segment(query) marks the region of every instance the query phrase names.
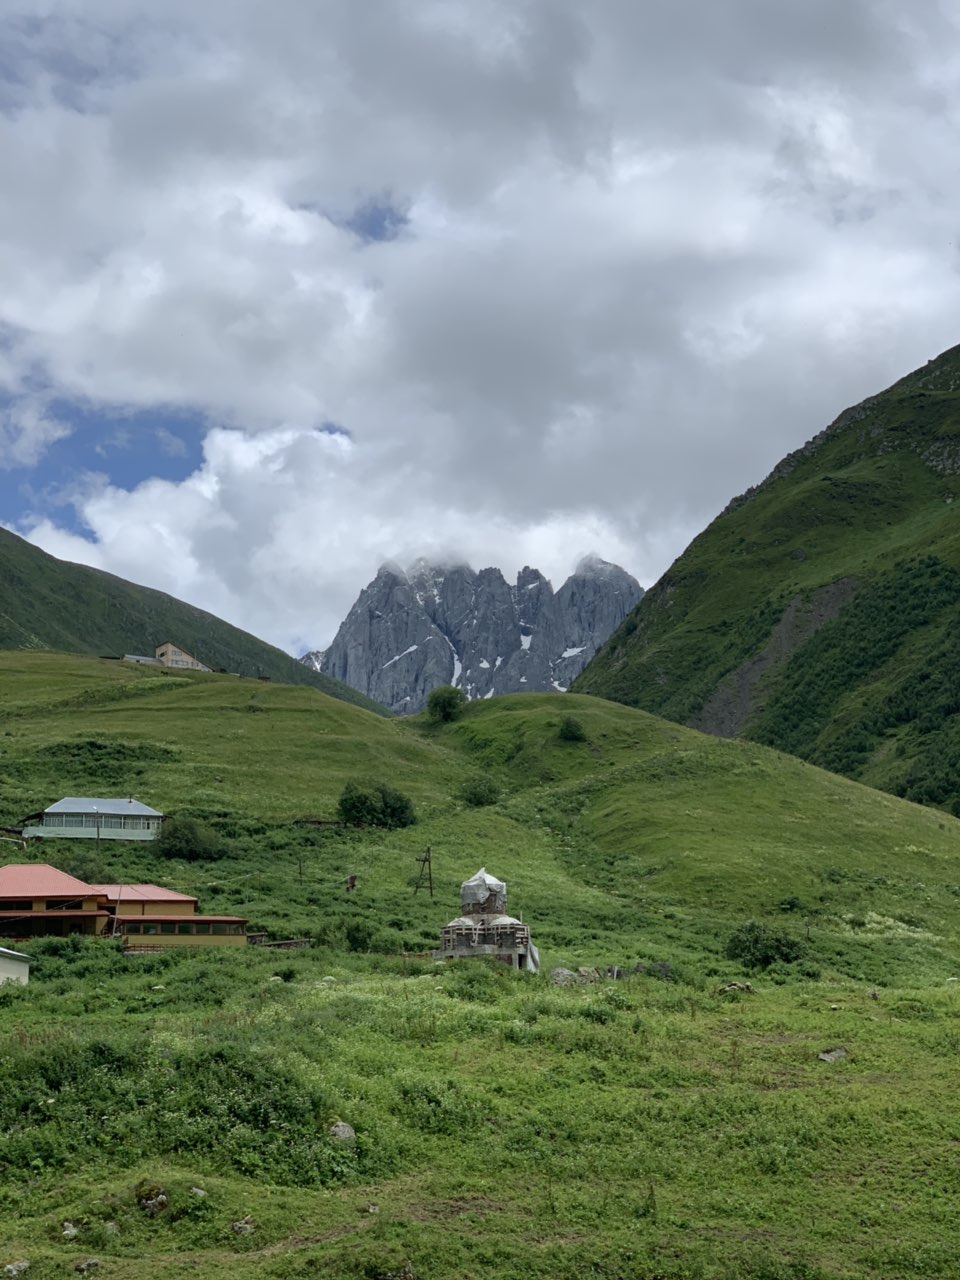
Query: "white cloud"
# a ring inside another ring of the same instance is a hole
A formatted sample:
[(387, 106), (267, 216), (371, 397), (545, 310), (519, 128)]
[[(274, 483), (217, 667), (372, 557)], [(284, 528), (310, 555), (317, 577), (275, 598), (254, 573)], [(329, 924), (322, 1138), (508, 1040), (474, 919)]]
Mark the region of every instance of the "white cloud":
[[(31, 535), (41, 545), (185, 596), (285, 645), (323, 643), (382, 558), (451, 553), (509, 568), (528, 560), (560, 579), (584, 550), (598, 550), (649, 581), (725, 503), (842, 409), (953, 342), (957, 309), (955, 27), (946, 9), (894, 0), (730, 0), (600, 0), (586, 7), (571, 0), (381, 0), (374, 10), (351, 2), (170, 0), (13, 0), (6, 7), (11, 74), (0, 78), (0, 151), (6, 194), (0, 209), (0, 389), (14, 397), (0, 434), (6, 465), (31, 465), (66, 426), (43, 415), (50, 396), (118, 409), (185, 408), (210, 422), (202, 468), (178, 485), (150, 479), (129, 493), (109, 484), (79, 485), (73, 501), (94, 542), (59, 531), (55, 512), (39, 510)], [(367, 243), (348, 226), (355, 209), (387, 200), (406, 217), (390, 241)], [(315, 430), (327, 420), (344, 425), (353, 443)], [(179, 437), (152, 435), (174, 457)]]
[(36, 465), (50, 445), (70, 435), (70, 427), (51, 414), (43, 400), (32, 395), (21, 395), (11, 403), (0, 409), (0, 469), (10, 469), (16, 467), (30, 467)]
[[(470, 521), (431, 490), (431, 478), (401, 464), (365, 459), (344, 438), (327, 432), (281, 429), (251, 437), (237, 430), (216, 429), (207, 437), (204, 464), (184, 483), (151, 480), (130, 491), (110, 486), (101, 475), (91, 476), (71, 497), (94, 541), (67, 532), (45, 518), (32, 528), (29, 539), (61, 558), (90, 563), (172, 593), (298, 650), (331, 636), (358, 592), (391, 551), (404, 563), (423, 553), (442, 559), (452, 556), (482, 566), (492, 562), (513, 573), (527, 562), (560, 580), (580, 556), (599, 546), (615, 558), (627, 559), (636, 546), (619, 535), (613, 524), (590, 510), (532, 521), (480, 509)], [(652, 545), (648, 558), (654, 561), (663, 549)]]

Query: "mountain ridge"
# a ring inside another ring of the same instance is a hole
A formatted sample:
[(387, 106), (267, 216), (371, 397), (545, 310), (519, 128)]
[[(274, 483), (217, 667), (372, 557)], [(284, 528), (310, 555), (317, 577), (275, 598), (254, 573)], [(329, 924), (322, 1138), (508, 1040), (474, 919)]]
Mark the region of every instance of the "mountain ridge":
[(58, 559), (0, 527), (0, 649), (50, 650), (93, 655), (153, 652), (156, 645), (171, 638), (213, 668), (295, 684), (310, 685), (330, 695), (384, 715), (384, 708), (320, 672), (313, 672), (286, 653), (210, 613), (152, 588), (144, 587), (98, 569)]
[(714, 733), (748, 737), (908, 798), (960, 810), (960, 719), (949, 689), (960, 665), (955, 636), (960, 630), (960, 531), (955, 502), (960, 490), (960, 348), (956, 346), (884, 390), (843, 411), (830, 425), (779, 462), (762, 482), (734, 498), (661, 577), (576, 682), (575, 690), (612, 698)]
[(497, 567), (475, 570), (463, 563), (433, 564), (422, 558), (406, 569), (387, 561), (360, 594), (327, 650), (304, 654), (300, 660), (361, 691), (398, 713), (409, 714), (422, 710), (433, 687), (450, 684), (462, 688), (469, 701), (511, 692), (565, 691), (585, 663), (643, 594), (638, 582), (621, 568), (593, 556), (584, 558), (556, 593), (541, 571), (525, 565), (511, 586)]

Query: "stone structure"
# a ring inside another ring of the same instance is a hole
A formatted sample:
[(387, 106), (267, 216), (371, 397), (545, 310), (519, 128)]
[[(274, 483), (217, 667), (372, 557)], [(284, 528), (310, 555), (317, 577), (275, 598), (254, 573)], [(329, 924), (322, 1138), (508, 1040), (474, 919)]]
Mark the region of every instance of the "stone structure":
[(531, 940), (528, 926), (506, 913), (507, 885), (481, 868), (474, 876), (461, 885), (461, 914), (444, 927), (441, 933), (441, 948), (434, 954), (439, 958), (470, 958), (480, 956), (491, 956), (511, 967), (539, 973), (539, 953)]

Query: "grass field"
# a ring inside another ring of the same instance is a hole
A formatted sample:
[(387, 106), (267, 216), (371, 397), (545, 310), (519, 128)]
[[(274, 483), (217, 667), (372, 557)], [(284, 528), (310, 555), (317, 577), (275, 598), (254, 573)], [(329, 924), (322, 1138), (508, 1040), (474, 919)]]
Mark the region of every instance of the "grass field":
[[(67, 656), (0, 653), (0, 822), (8, 824), (66, 794), (134, 794), (164, 811), (199, 816), (224, 835), (230, 855), (210, 863), (159, 861), (153, 848), (53, 841), (27, 853), (93, 879), (145, 879), (200, 894), (202, 909), (239, 912), (277, 937), (310, 937), (309, 951), (124, 956), (110, 943), (42, 941), (30, 986), (0, 994), (0, 1265), (26, 1258), (41, 1280), (96, 1257), (102, 1276), (451, 1277), (608, 1277), (776, 1280), (953, 1275), (960, 1166), (960, 1108), (954, 1086), (960, 1019), (960, 823), (753, 744), (717, 741), (628, 708), (586, 697), (521, 696), (472, 705), (454, 725), (388, 721), (306, 689), (198, 675), (172, 676)], [(457, 885), (482, 864), (509, 883), (509, 908), (529, 922), (545, 963), (542, 977), (422, 958), (457, 909)], [(381, 779), (415, 799), (418, 824), (395, 833), (298, 825), (303, 819), (332, 820), (345, 781)], [(803, 954), (756, 972), (725, 956), (729, 936), (751, 918), (799, 941)], [(630, 969), (628, 978), (557, 988), (548, 976), (555, 966)], [(480, 773), (500, 784), (498, 803), (473, 809), (458, 798), (464, 782)], [(436, 898), (413, 894), (418, 854), (433, 849)], [(354, 1125), (357, 1144), (341, 1147), (327, 1133), (334, 1119)], [(585, 742), (563, 742), (558, 725), (570, 713), (584, 726)], [(159, 1185), (168, 1203), (156, 1213), (142, 1206)], [(818, 1053), (842, 1046), (845, 1058), (824, 1063)]]

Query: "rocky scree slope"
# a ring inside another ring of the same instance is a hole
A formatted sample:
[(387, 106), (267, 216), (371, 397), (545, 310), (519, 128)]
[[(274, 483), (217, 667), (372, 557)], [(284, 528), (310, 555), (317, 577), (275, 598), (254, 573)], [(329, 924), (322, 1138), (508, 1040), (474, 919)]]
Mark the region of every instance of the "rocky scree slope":
[(576, 682), (577, 691), (608, 697), (720, 735), (752, 738), (916, 801), (960, 809), (960, 346), (847, 411), (800, 449), (786, 457), (761, 484), (732, 501), (655, 585)]
[(328, 650), (305, 654), (300, 661), (360, 691), (398, 713), (411, 715), (423, 709), (432, 688), (455, 684), (471, 700), (518, 692), (563, 691), (644, 594), (636, 580), (620, 567), (593, 557), (584, 560), (556, 593), (540, 571), (525, 566), (512, 586), (497, 568), (439, 567), (420, 559), (409, 571), (386, 564), (359, 596)]
[(61, 561), (6, 530), (0, 529), (0, 649), (49, 650), (92, 655), (152, 654), (157, 645), (168, 639), (181, 645), (210, 667), (252, 677), (261, 676), (286, 683), (313, 686), (330, 695), (384, 715), (383, 708), (329, 677), (308, 668), (289, 655), (209, 613), (167, 595), (86, 566)]

